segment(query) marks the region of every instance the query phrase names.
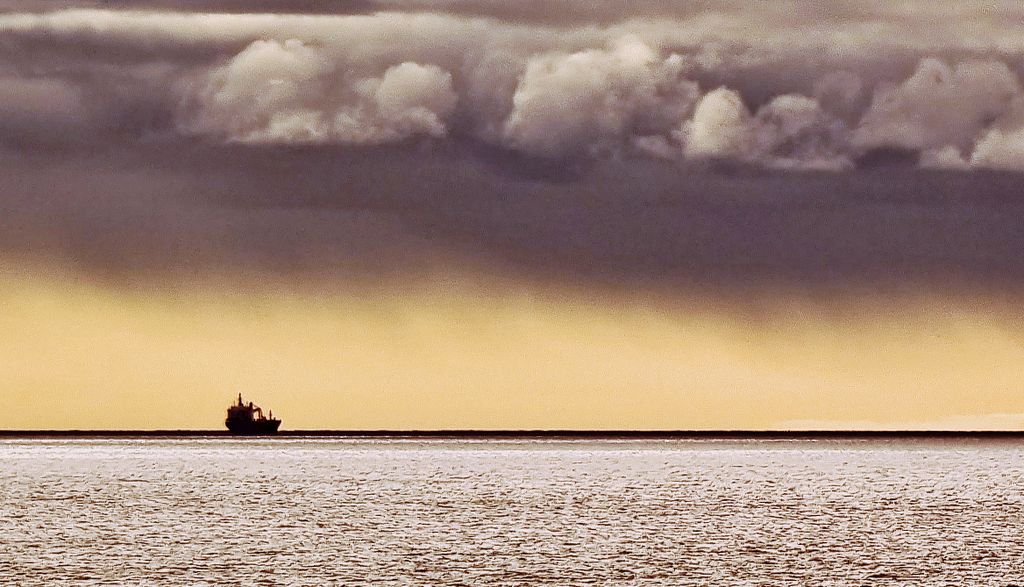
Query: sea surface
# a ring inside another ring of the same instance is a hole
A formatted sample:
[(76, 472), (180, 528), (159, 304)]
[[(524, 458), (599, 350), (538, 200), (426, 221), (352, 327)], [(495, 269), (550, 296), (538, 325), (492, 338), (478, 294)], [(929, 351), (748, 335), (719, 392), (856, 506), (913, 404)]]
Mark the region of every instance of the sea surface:
[(1010, 440), (532, 440), (295, 438), (247, 439), (197, 438), (0, 439), (0, 585), (816, 585), (1024, 585), (1024, 443)]

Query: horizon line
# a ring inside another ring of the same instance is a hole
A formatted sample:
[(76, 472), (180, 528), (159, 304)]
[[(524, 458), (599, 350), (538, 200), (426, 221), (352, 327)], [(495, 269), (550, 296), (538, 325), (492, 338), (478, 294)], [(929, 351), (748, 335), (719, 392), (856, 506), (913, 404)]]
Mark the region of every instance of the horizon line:
[[(915, 429), (903, 430), (853, 429), (774, 430), (770, 429), (745, 430), (739, 429), (697, 430), (544, 429), (309, 429), (282, 430), (274, 434), (254, 436), (258, 438), (283, 437), (331, 437), (379, 438), (394, 437), (419, 438), (551, 438), (666, 439), (748, 439), (878, 438), (1024, 438), (1024, 430), (952, 430), (946, 429), (924, 430)], [(229, 430), (190, 429), (0, 429), (0, 438), (35, 437), (194, 437), (210, 436), (243, 438), (247, 436), (232, 434)]]

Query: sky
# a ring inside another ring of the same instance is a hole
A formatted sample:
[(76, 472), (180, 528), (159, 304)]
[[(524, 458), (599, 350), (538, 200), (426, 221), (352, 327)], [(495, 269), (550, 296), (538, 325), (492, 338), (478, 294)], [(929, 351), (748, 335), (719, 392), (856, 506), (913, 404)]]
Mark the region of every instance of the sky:
[(1017, 2), (899, 1), (672, 2), (435, 0), (146, 0), (0, 1), (0, 429), (219, 429), (227, 406), (239, 391), (284, 419), (282, 429), (1024, 429), (1024, 203), (1020, 188), (1024, 166), (1024, 10)]

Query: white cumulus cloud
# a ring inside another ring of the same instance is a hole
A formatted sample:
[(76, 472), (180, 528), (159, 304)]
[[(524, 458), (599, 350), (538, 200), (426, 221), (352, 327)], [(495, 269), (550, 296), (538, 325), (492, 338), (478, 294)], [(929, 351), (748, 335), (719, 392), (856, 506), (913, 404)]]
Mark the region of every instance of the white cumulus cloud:
[(682, 60), (677, 56), (662, 58), (650, 47), (634, 37), (623, 37), (605, 49), (594, 49), (571, 53), (553, 53), (538, 55), (529, 61), (522, 78), (512, 97), (513, 109), (505, 124), (505, 138), (513, 148), (539, 155), (560, 155), (615, 146), (632, 137), (669, 132), (690, 111), (698, 93), (697, 84), (682, 77)]
[(454, 111), (457, 99), (450, 74), (436, 66), (405, 62), (390, 67), (379, 76), (349, 80), (322, 51), (296, 40), (278, 41), (255, 41), (223, 66), (211, 72), (206, 83), (190, 106), (196, 110), (189, 116), (188, 129), (193, 132), (219, 135), (229, 140), (250, 143), (322, 143), (375, 144), (395, 141), (418, 135), (441, 137), (446, 134), (445, 119)]

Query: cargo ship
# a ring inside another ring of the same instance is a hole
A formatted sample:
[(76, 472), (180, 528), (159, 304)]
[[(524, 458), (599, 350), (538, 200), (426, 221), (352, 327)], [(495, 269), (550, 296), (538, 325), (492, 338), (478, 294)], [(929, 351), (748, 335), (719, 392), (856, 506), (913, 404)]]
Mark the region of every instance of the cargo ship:
[(251, 401), (247, 403), (243, 402), (241, 394), (239, 394), (237, 403), (228, 408), (225, 424), (232, 434), (245, 435), (265, 435), (277, 433), (282, 420), (273, 418), (272, 410), (265, 417), (261, 407), (254, 405)]

